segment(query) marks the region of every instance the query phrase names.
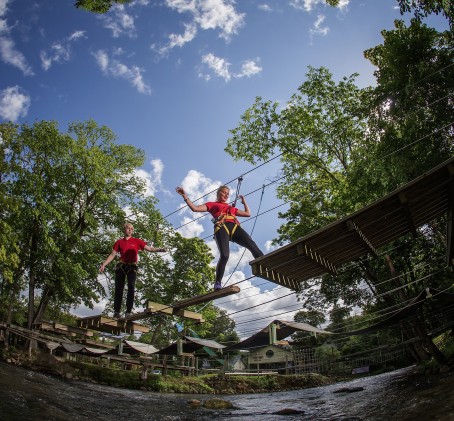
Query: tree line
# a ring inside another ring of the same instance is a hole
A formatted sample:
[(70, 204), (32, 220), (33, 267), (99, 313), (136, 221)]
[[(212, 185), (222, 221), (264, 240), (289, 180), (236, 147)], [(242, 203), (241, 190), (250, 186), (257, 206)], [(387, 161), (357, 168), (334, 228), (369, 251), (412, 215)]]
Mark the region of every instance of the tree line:
[[(389, 193), (453, 156), (454, 90), (454, 55), (452, 31), (439, 32), (423, 23), (420, 16), (406, 24), (400, 20), (395, 21), (394, 30), (382, 30), (383, 43), (365, 51), (364, 55), (375, 67), (376, 86), (361, 88), (356, 84), (357, 73), (336, 81), (328, 68), (309, 68), (304, 81), (285, 105), (260, 97), (242, 114), (239, 124), (231, 130), (225, 151), (235, 159), (257, 164), (279, 154), (282, 169), (276, 176), (278, 198), (289, 205), (288, 210), (279, 214), (283, 221), (274, 244), (281, 245), (293, 241), (346, 216)], [(428, 286), (445, 290), (453, 286), (453, 267), (446, 267), (447, 220), (446, 216), (419, 228), (416, 238), (402, 238), (382, 248), (379, 259), (368, 257), (352, 263), (339, 275), (310, 279), (301, 283), (299, 296), (304, 309), (296, 315), (295, 320), (325, 325), (328, 330), (347, 331), (353, 320), (368, 324), (368, 314), (386, 313), (386, 309), (398, 309)], [(418, 337), (426, 339), (427, 333), (439, 326), (426, 307), (419, 317), (395, 329), (390, 341)], [(446, 362), (432, 343), (410, 345), (411, 351), (417, 361), (433, 357)], [(350, 317), (352, 309), (362, 309), (362, 316)], [(399, 286), (398, 292), (388, 293)]]

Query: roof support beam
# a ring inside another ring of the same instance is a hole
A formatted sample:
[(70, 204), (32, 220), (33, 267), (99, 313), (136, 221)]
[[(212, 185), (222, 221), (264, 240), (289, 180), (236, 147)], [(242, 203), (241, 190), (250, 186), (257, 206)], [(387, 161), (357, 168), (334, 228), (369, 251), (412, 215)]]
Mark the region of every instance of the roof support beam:
[(315, 264), (322, 267), (329, 272), (334, 275), (338, 274), (337, 268), (328, 260), (312, 249), (307, 245), (300, 244), (297, 245), (297, 255), (304, 256), (308, 258)]
[(416, 238), (417, 236), (417, 231), (412, 217), (407, 198), (404, 192), (400, 192), (398, 196), (407, 221), (408, 226), (413, 237)]
[(372, 244), (371, 242), (366, 236), (359, 228), (356, 224), (355, 222), (350, 219), (346, 221), (349, 233), (350, 232), (351, 232), (355, 233), (358, 239), (361, 240), (363, 247), (375, 257), (379, 256), (375, 248)]
[(454, 164), (448, 164), (448, 170), (450, 174), (450, 179), (447, 186), (448, 194), (447, 224), (447, 262), (448, 266), (453, 265), (454, 263), (454, 243), (453, 239), (454, 225)]
[(298, 283), (293, 279), (288, 277), (277, 271), (268, 268), (258, 263), (251, 265), (252, 273), (253, 275), (261, 277), (279, 285), (284, 286), (295, 291), (299, 290), (298, 289)]

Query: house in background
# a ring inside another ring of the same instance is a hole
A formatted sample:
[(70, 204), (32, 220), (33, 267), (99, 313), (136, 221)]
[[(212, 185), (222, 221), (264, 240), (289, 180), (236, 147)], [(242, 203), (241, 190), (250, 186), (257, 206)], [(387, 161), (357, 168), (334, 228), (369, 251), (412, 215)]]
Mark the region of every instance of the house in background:
[(283, 372), (290, 366), (294, 364), (294, 357), (291, 349), (288, 345), (272, 344), (274, 345), (269, 345), (255, 349), (251, 349), (248, 356), (248, 370), (271, 370)]

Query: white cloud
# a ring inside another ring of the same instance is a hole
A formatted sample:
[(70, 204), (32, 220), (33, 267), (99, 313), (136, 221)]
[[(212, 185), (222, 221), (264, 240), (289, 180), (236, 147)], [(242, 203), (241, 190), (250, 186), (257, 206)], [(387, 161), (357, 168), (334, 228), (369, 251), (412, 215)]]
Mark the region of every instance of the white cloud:
[(86, 38), (85, 31), (78, 30), (74, 32), (69, 36), (61, 42), (55, 42), (51, 45), (47, 51), (41, 51), (40, 55), (42, 68), (46, 71), (51, 67), (53, 63), (62, 63), (70, 60), (71, 56), (71, 43), (81, 38)]
[(237, 34), (239, 29), (244, 25), (244, 20), (245, 14), (236, 12), (233, 5), (234, 1), (224, 0), (201, 0), (197, 2), (199, 7), (198, 12), (195, 17), (195, 20), (203, 30), (212, 29), (220, 29), (220, 37), (229, 40), (232, 35)]
[(108, 72), (109, 60), (107, 53), (101, 50), (98, 50), (97, 52), (93, 54), (95, 58), (98, 65), (103, 72)]
[[(0, 56), (3, 62), (10, 64), (18, 68), (27, 76), (31, 76), (34, 74), (32, 69), (29, 65), (24, 55), (20, 52), (16, 50), (14, 41), (8, 36), (10, 29), (5, 19), (0, 19), (0, 35), (2, 35), (0, 38)], [(0, 18), (7, 14), (9, 0), (0, 0)]]
[(9, 2), (9, 0), (0, 0), (0, 17), (1, 17), (5, 15), (7, 11), (7, 7)]
[[(298, 10), (304, 10), (308, 12), (310, 12), (315, 9), (315, 7), (319, 4), (323, 4), (321, 5), (326, 6), (326, 1), (324, 0), (290, 0), (289, 2), (290, 6), (291, 6)], [(335, 6), (341, 10), (345, 10), (349, 4), (350, 0), (340, 0), (338, 6)]]
[(115, 59), (111, 60), (106, 52), (102, 50), (99, 50), (93, 54), (98, 65), (104, 74), (118, 78), (122, 78), (127, 80), (136, 88), (139, 93), (147, 94), (151, 94), (152, 91), (150, 87), (143, 79), (142, 74), (143, 70), (137, 66), (128, 67), (128, 66)]
[[(261, 72), (262, 68), (257, 64), (258, 59), (254, 60), (247, 60), (243, 62), (240, 73), (231, 73), (230, 70), (231, 63), (229, 63), (225, 58), (218, 57), (211, 53), (208, 54), (202, 56), (202, 63), (206, 65), (217, 77), (224, 78), (225, 82), (229, 82), (232, 77), (235, 78), (250, 77)], [(210, 80), (210, 76), (201, 72), (198, 75), (206, 80)]]
[[(190, 170), (182, 181), (181, 185), (191, 200), (194, 201), (198, 198), (204, 196), (209, 193), (216, 190), (222, 183), (219, 181), (215, 181), (207, 177), (203, 174), (195, 170)], [(203, 199), (204, 202), (208, 201), (212, 201), (216, 199), (215, 191), (208, 196)], [(199, 204), (198, 202), (194, 204)]]
[[(185, 24), (185, 31), (183, 35), (173, 34), (169, 34), (169, 42), (164, 46), (158, 49), (159, 55), (164, 55), (173, 48), (178, 47), (183, 47), (187, 43), (193, 40), (197, 33), (197, 26), (194, 24)], [(156, 48), (153, 45), (152, 48)]]
[(327, 27), (322, 27), (322, 23), (323, 23), (325, 19), (325, 15), (318, 15), (316, 20), (313, 25), (313, 28), (309, 29), (312, 36), (314, 35), (318, 35), (325, 36), (329, 33), (329, 28)]
[(191, 238), (198, 237), (204, 232), (204, 228), (202, 224), (198, 221), (193, 221), (193, 218), (186, 216), (182, 219), (181, 224), (182, 227), (177, 231), (184, 237), (187, 238)]
[(0, 54), (1, 58), (5, 63), (10, 64), (20, 69), (26, 76), (30, 76), (34, 74), (31, 67), (29, 66), (25, 57), (23, 54), (15, 49), (15, 45), (13, 40), (7, 37), (0, 37)]
[[(180, 184), (189, 198), (197, 205), (210, 201), (214, 201), (217, 197), (215, 192), (222, 183), (218, 181), (214, 181), (195, 170), (190, 170)], [(211, 217), (207, 216), (204, 218), (202, 213), (194, 213), (186, 206), (182, 205), (180, 213), (183, 217), (180, 223), (181, 228), (177, 231), (184, 237), (196, 237), (201, 235), (205, 229), (201, 222), (210, 221)], [(202, 197), (204, 198), (199, 201), (196, 200)], [(203, 217), (202, 219), (198, 219), (196, 218)]]
[(113, 38), (117, 38), (122, 35), (126, 35), (130, 38), (136, 38), (136, 30), (134, 20), (134, 18), (125, 11), (125, 6), (116, 4), (112, 7), (108, 13), (99, 17), (103, 22), (105, 28), (111, 30)]
[(203, 56), (202, 59), (202, 63), (206, 64), (217, 76), (223, 78), (226, 82), (230, 81), (231, 77), (230, 73), (229, 68), (231, 64), (223, 58), (217, 57), (214, 54), (210, 53)]
[(143, 180), (145, 184), (145, 193), (143, 193), (147, 196), (154, 196), (156, 188), (155, 184), (150, 173), (142, 169), (136, 169), (135, 171), (135, 175), (139, 178)]
[(267, 4), (263, 3), (263, 4), (258, 5), (258, 9), (262, 11), (268, 12), (272, 12), (274, 10)]
[(256, 61), (252, 60), (246, 60), (242, 65), (241, 73), (235, 74), (235, 78), (250, 77), (261, 72), (262, 68), (261, 67), (257, 65)]
[(26, 117), (30, 104), (30, 97), (18, 86), (13, 87), (9, 87), (0, 92), (0, 117), (5, 120), (9, 120), (14, 122), (20, 117)]
[(130, 5), (132, 7), (136, 5), (144, 6), (148, 6), (150, 1), (148, 0), (135, 0), (131, 2)]
[(85, 33), (87, 31), (78, 30), (74, 32), (68, 37), (69, 42), (70, 41), (77, 40), (77, 39), (82, 38), (86, 38)]
[(7, 21), (4, 19), (0, 19), (0, 35), (9, 31), (9, 26), (8, 28)]
[(280, 248), (277, 246), (272, 244), (272, 240), (267, 240), (265, 243), (265, 249), (266, 253), (268, 253), (277, 249), (278, 248)]
[[(215, 305), (226, 311), (227, 314), (239, 312), (230, 316), (238, 325), (236, 329), (242, 339), (249, 337), (265, 327), (275, 319), (279, 318), (283, 320), (292, 320), (295, 313), (301, 309), (301, 304), (297, 303), (296, 294), (285, 296), (291, 293), (289, 289), (281, 287), (271, 283), (272, 289), (262, 292), (258, 286), (253, 286), (262, 283), (260, 279), (245, 280), (245, 276), (241, 272), (237, 272), (233, 275), (230, 283), (234, 284), (238, 283), (241, 291), (233, 296), (215, 301)], [(285, 311), (286, 315), (277, 315)], [(241, 311), (245, 309), (249, 310)]]
[(244, 24), (245, 14), (237, 12), (234, 7), (235, 2), (232, 0), (165, 0), (165, 5), (181, 14), (187, 14), (191, 15), (191, 22), (185, 24), (185, 31), (183, 35), (171, 34), (169, 37), (169, 42), (164, 46), (158, 49), (161, 54), (166, 53), (174, 47), (181, 47), (195, 38), (198, 27), (202, 30), (219, 30), (219, 36), (228, 42), (233, 35), (237, 34), (239, 30)]
[(150, 164), (152, 168), (150, 173), (143, 169), (136, 169), (135, 174), (140, 178), (144, 180), (145, 184), (145, 196), (154, 196), (157, 190), (161, 190), (162, 182), (162, 176), (164, 169), (164, 165), (162, 161), (158, 158), (150, 160)]

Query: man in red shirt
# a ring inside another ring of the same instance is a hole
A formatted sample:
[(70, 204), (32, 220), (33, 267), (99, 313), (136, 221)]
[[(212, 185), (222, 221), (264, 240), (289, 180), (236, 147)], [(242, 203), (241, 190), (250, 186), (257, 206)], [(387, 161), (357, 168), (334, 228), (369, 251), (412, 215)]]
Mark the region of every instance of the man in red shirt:
[(138, 252), (142, 250), (146, 250), (150, 252), (166, 252), (165, 248), (156, 248), (148, 246), (144, 240), (137, 238), (131, 236), (134, 230), (132, 223), (124, 223), (124, 237), (116, 241), (114, 245), (111, 253), (100, 267), (99, 271), (103, 273), (106, 266), (119, 254), (120, 256), (120, 262), (116, 264), (115, 275), (114, 313), (114, 318), (121, 318), (120, 312), (126, 278), (128, 282), (128, 288), (126, 304), (126, 309), (125, 318), (131, 314), (134, 302), (135, 286), (138, 257)]

